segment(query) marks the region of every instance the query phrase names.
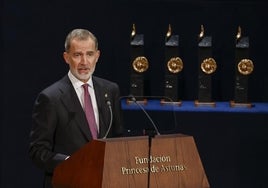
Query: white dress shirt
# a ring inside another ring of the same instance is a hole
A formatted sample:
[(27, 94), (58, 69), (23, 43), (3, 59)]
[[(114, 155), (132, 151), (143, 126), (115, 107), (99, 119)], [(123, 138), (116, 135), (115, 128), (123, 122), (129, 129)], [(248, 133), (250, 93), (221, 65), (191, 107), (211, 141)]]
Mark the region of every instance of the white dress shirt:
[[(79, 80), (69, 71), (68, 74), (68, 76), (75, 90), (81, 104), (84, 110), (84, 90), (82, 85), (85, 84), (85, 83)], [(93, 107), (95, 119), (97, 126), (98, 132), (99, 130), (99, 115), (98, 110), (97, 103), (94, 90), (92, 79), (92, 76), (87, 82), (89, 86), (88, 89), (91, 99)]]

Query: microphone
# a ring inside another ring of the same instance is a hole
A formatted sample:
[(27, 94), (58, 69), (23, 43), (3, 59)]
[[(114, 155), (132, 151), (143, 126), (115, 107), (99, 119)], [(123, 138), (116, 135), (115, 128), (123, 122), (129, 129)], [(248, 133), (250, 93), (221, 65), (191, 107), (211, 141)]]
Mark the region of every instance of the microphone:
[(110, 100), (109, 99), (108, 95), (106, 92), (104, 96), (105, 97), (106, 105), (107, 103), (110, 113), (110, 119), (109, 126), (104, 137), (101, 139), (106, 139), (109, 133), (112, 126), (113, 118), (113, 113)]
[[(161, 135), (160, 134), (157, 127), (150, 116), (149, 115), (143, 107), (142, 105), (137, 102), (136, 98), (132, 95), (130, 95), (131, 100), (136, 104), (137, 104), (140, 109), (144, 112), (146, 116), (150, 121), (154, 128), (154, 131), (155, 129), (157, 135)], [(148, 159), (150, 159), (151, 155), (151, 149), (152, 137), (155, 137), (153, 136), (155, 135), (152, 136), (152, 133), (149, 133), (148, 140)], [(147, 188), (151, 187), (150, 186), (151, 169), (151, 165), (149, 161), (148, 163), (148, 168), (149, 170), (147, 176)]]
[[(175, 132), (173, 131), (178, 131), (179, 126), (178, 125), (178, 121), (177, 119), (175, 107), (177, 106), (171, 98), (166, 96), (153, 96), (155, 95), (149, 96), (136, 96), (135, 94), (135, 97), (131, 94), (126, 96), (121, 96), (120, 98), (120, 102), (123, 99), (129, 99), (127, 100), (134, 102), (132, 103), (136, 103), (133, 99), (136, 99), (137, 102), (137, 98), (155, 99), (163, 100), (161, 99), (163, 99), (170, 102), (170, 105), (168, 105), (168, 108), (171, 108), (172, 116), (173, 116), (172, 118), (174, 122), (174, 124), (173, 128), (170, 128), (172, 129), (166, 131), (166, 133)], [(160, 102), (161, 106), (163, 105)], [(138, 101), (137, 103), (140, 104)], [(140, 106), (139, 108), (141, 108)], [(146, 102), (147, 104), (147, 101)], [(128, 105), (128, 102), (127, 103)]]
[(136, 99), (133, 95), (129, 95), (130, 99), (136, 104), (137, 104), (140, 109), (144, 112), (146, 116), (150, 121), (153, 126), (154, 130), (155, 130), (157, 135), (160, 135), (159, 131), (156, 125), (150, 116), (146, 111), (141, 104), (138, 103)]

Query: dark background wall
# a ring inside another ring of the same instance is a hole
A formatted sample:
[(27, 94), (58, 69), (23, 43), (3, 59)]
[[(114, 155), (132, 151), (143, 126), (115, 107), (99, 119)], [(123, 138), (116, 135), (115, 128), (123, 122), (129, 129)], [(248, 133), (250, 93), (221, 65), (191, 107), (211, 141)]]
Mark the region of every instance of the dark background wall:
[(150, 68), (146, 75), (148, 84), (145, 95), (163, 95), (164, 51), (163, 44), (168, 24), (172, 24), (172, 31), (180, 36), (180, 53), (185, 65), (184, 74), (184, 81), (183, 100), (196, 100), (197, 74), (197, 36), (200, 31), (200, 25), (204, 24), (206, 33), (213, 37), (213, 55), (217, 62), (219, 68), (214, 77), (214, 83), (215, 101), (227, 101), (232, 99), (234, 66), (234, 40), (238, 26), (242, 26), (242, 34), (250, 37), (250, 56), (254, 63), (255, 69), (249, 80), (249, 95), (252, 102), (268, 102), (268, 81), (267, 44), (268, 22), (267, 3), (259, 1), (222, 1), (144, 0), (86, 1), (76, 0), (54, 1), (50, 0), (28, 1), (2, 0), (1, 4), (1, 77), (2, 83), (1, 96), (1, 157), (1, 168), (0, 187), (6, 188), (21, 187), (41, 187), (42, 173), (33, 166), (29, 160), (27, 152), (29, 131), (31, 127), (31, 111), (34, 100), (39, 91), (64, 75), (69, 70), (62, 57), (64, 40), (68, 32), (74, 28), (86, 28), (95, 33), (99, 40), (101, 55), (96, 72), (96, 75), (115, 81), (120, 85), (122, 95), (129, 95), (129, 40), (132, 24), (136, 24), (137, 32), (145, 34), (145, 55), (149, 60)]

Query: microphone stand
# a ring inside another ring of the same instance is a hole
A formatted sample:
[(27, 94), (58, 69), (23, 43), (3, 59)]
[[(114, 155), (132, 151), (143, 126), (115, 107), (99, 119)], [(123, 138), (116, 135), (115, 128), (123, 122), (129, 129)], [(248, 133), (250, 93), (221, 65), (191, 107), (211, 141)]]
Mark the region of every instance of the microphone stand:
[(111, 105), (111, 103), (108, 99), (107, 102), (106, 102), (108, 106), (110, 113), (110, 120), (109, 125), (107, 131), (105, 135), (102, 139), (106, 139), (109, 133), (112, 126), (113, 118), (113, 113)]
[(153, 126), (154, 129), (152, 130), (145, 131), (147, 130), (144, 131), (145, 136), (147, 131), (148, 135), (148, 165), (147, 188), (150, 188), (150, 184), (151, 168), (151, 163), (150, 165), (151, 161), (150, 159), (151, 155), (151, 146), (152, 138), (156, 135), (154, 134), (160, 135), (160, 133), (157, 127), (154, 122), (150, 116), (142, 106), (143, 105), (139, 104), (134, 96), (130, 96), (132, 101), (139, 106), (139, 108), (143, 111), (146, 116), (150, 121)]
[(147, 188), (150, 188), (150, 184), (151, 170), (151, 159), (150, 161), (151, 157), (151, 151), (152, 141), (152, 137), (153, 139), (156, 133), (155, 134), (155, 130), (147, 130), (146, 132), (145, 130), (145, 134), (147, 131), (148, 135), (148, 171), (149, 169), (147, 176)]
[[(169, 97), (165, 96), (136, 96), (129, 94), (131, 95), (126, 96), (122, 96), (121, 95), (120, 100), (125, 98), (127, 99), (126, 101), (127, 105), (132, 104), (130, 103), (135, 103), (145, 114), (149, 120), (150, 120), (153, 125), (157, 129), (157, 128), (154, 124), (154, 123), (151, 119), (147, 113), (143, 108), (141, 105), (142, 104), (147, 105), (148, 101), (145, 99), (159, 99), (161, 105), (169, 104), (172, 108), (172, 114), (174, 122), (174, 128), (171, 130), (168, 131), (178, 131), (179, 128), (176, 113), (174, 109), (176, 106), (180, 106)], [(137, 101), (136, 97), (137, 98), (144, 98), (145, 100), (143, 102)], [(156, 130), (157, 131), (159, 132), (160, 131)], [(166, 102), (163, 102), (164, 101)]]

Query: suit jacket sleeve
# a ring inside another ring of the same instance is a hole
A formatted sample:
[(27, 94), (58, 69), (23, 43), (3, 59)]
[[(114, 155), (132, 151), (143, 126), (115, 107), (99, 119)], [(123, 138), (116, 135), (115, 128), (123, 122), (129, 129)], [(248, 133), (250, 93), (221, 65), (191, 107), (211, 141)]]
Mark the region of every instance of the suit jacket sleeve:
[(33, 125), (32, 130), (30, 134), (30, 147), (29, 154), (32, 160), (39, 168), (44, 169), (48, 173), (52, 173), (57, 164), (64, 160), (68, 155), (53, 152), (54, 148), (53, 147), (55, 129), (57, 128), (56, 125), (58, 120), (57, 118), (57, 114), (55, 106), (56, 104), (47, 96), (42, 92), (38, 97), (35, 103), (32, 117), (33, 121)]

